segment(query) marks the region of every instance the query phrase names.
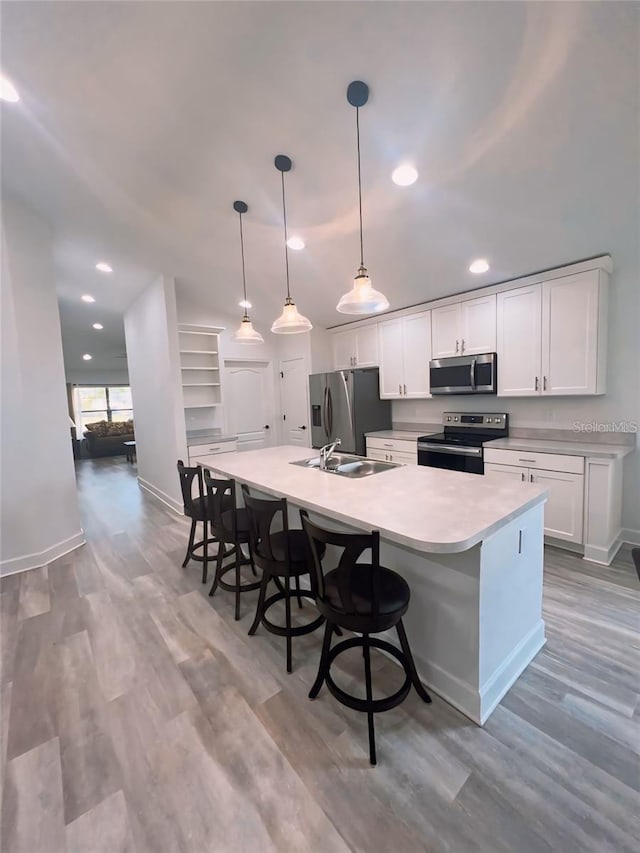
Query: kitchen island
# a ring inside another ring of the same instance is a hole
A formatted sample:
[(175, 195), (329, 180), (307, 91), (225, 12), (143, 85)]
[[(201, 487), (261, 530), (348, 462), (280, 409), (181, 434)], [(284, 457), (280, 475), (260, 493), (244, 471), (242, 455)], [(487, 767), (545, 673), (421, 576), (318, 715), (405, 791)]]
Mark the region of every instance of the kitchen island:
[(420, 676), (426, 685), (481, 726), (512, 684), (545, 643), (542, 615), (543, 548), (543, 509), (547, 491), (539, 486), (499, 482), (481, 476), (419, 466), (402, 466), (360, 479), (350, 479), (333, 473), (288, 464), (315, 455), (307, 447), (283, 446), (247, 452), (222, 454), (210, 467), (221, 475), (235, 479), (263, 495), (288, 498), (290, 505), (290, 525), (297, 525), (295, 507), (306, 508), (317, 522), (341, 530), (380, 530), (382, 563), (405, 577), (411, 588), (411, 604), (404, 620)]

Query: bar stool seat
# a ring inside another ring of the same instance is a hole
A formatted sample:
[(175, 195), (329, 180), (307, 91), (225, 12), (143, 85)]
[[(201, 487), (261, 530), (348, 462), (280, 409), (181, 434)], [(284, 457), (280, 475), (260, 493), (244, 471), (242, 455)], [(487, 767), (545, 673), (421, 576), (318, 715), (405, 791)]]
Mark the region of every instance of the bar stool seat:
[[(302, 524), (308, 538), (313, 561), (312, 586), (316, 592), (317, 608), (327, 620), (317, 676), (308, 697), (315, 699), (324, 683), (336, 699), (349, 708), (366, 713), (368, 719), (370, 763), (376, 765), (374, 714), (392, 709), (404, 700), (413, 686), (422, 700), (430, 704), (431, 698), (420, 681), (402, 620), (410, 601), (410, 589), (404, 578), (379, 563), (379, 531), (368, 534), (350, 534), (324, 530), (311, 522), (306, 511), (301, 510)], [(362, 648), (364, 662), (366, 698), (348, 693), (337, 685), (332, 676), (331, 666), (338, 656), (355, 647)], [(396, 660), (405, 672), (402, 686), (390, 695), (373, 699), (370, 653), (372, 648), (381, 650)], [(336, 568), (325, 573), (322, 566), (323, 548), (328, 545), (342, 550)], [(331, 647), (332, 635), (343, 628), (361, 635), (344, 640)], [(400, 648), (374, 635), (391, 629), (396, 628)], [(372, 557), (371, 562), (358, 562), (361, 555), (370, 550)]]
[[(240, 619), (240, 594), (257, 589), (261, 586), (260, 581), (250, 582), (242, 580), (240, 570), (243, 565), (250, 565), (254, 575), (257, 575), (250, 546), (249, 517), (247, 510), (236, 506), (236, 486), (234, 480), (213, 479), (209, 471), (205, 469), (204, 480), (207, 491), (207, 507), (212, 531), (220, 544), (216, 558), (216, 569), (213, 583), (208, 595), (213, 596), (218, 586), (227, 591), (235, 592), (235, 621)], [(234, 555), (234, 563), (224, 567), (224, 559)], [(233, 581), (226, 580), (225, 575), (232, 571), (236, 573)], [(243, 544), (248, 546), (249, 554), (246, 558), (241, 548)]]
[[(310, 599), (315, 605), (315, 593), (311, 590), (301, 590), (300, 577), (310, 572), (311, 566), (308, 541), (303, 530), (289, 529), (287, 503), (286, 499), (268, 500), (254, 498), (244, 483), (242, 487), (245, 504), (249, 512), (250, 522), (250, 546), (255, 563), (262, 571), (262, 579), (256, 613), (248, 635), (254, 635), (260, 624), (269, 632), (286, 638), (286, 672), (292, 672), (292, 638), (313, 632), (325, 622), (324, 616), (320, 615), (307, 624), (294, 626), (291, 619), (291, 598), (297, 598), (298, 607), (302, 609), (302, 599)], [(278, 602), (285, 602), (285, 625), (279, 625), (272, 621), (267, 614), (270, 608)], [(281, 519), (283, 530), (270, 532), (275, 518)], [(268, 583), (273, 580), (278, 591), (267, 597)], [(290, 584), (291, 577), (295, 579), (296, 589), (292, 590)]]

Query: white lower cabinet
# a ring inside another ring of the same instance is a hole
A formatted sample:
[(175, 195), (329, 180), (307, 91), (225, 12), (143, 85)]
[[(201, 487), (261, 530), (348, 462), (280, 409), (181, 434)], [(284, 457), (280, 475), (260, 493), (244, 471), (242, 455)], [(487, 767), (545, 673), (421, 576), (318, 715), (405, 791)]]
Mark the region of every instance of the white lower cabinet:
[[(514, 451), (485, 448), (485, 475), (498, 478), (509, 478), (516, 481), (537, 483), (548, 490), (548, 497), (545, 507), (545, 535), (558, 539), (579, 544), (583, 544), (584, 493), (584, 475), (576, 470), (583, 470), (584, 458), (541, 453), (529, 454)], [(529, 456), (536, 467), (505, 463), (511, 456), (514, 462)], [(547, 470), (542, 466), (546, 464), (571, 470)], [(486, 461), (495, 456), (500, 462)]]
[(397, 439), (384, 439), (373, 436), (366, 439), (366, 447), (367, 457), (375, 460), (417, 465), (417, 440)]

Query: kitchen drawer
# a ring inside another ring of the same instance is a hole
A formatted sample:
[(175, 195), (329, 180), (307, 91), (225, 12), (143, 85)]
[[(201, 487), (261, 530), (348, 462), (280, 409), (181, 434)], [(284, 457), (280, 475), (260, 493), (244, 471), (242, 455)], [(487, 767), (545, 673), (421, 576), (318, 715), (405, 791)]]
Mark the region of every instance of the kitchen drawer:
[(413, 454), (402, 452), (386, 450), (382, 450), (377, 448), (370, 448), (368, 445), (367, 453), (367, 457), (375, 460), (393, 462), (401, 464), (417, 465), (417, 451)]
[(193, 461), (194, 457), (231, 452), (233, 452), (237, 449), (235, 441), (231, 441), (227, 442), (212, 442), (208, 444), (197, 445), (193, 445), (188, 448), (189, 457), (190, 461)]
[(509, 450), (485, 446), (484, 453), (484, 459), (486, 463), (493, 463), (544, 470), (580, 474), (584, 474), (584, 457), (547, 453)]
[(391, 452), (395, 451), (403, 453), (412, 454), (417, 457), (417, 440), (395, 439), (386, 439), (375, 437), (366, 437), (367, 449), (371, 448), (385, 452)]

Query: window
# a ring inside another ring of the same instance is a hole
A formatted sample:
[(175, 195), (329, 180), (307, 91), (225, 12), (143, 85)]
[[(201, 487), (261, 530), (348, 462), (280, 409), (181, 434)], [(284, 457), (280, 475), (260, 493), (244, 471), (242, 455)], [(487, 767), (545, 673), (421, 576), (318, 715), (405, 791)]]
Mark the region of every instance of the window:
[(76, 421), (79, 437), (86, 428), (87, 424), (102, 420), (113, 422), (122, 422), (133, 418), (132, 403), (130, 387), (126, 386), (76, 386), (74, 397), (74, 406), (76, 414)]

